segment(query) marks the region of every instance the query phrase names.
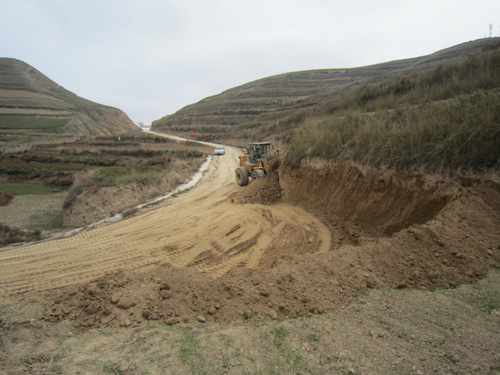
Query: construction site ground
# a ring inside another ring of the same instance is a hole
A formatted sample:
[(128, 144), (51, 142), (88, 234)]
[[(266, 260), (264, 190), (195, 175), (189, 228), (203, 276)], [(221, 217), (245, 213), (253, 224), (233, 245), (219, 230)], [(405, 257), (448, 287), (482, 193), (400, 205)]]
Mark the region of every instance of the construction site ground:
[(0, 249), (0, 374), (84, 374), (107, 373), (121, 374), (208, 373), (249, 374), (287, 373), (338, 374), (450, 374), (500, 374), (500, 273), (500, 189), (497, 175), (454, 178), (376, 170), (354, 164), (307, 160), (299, 166), (283, 165), (276, 159), (266, 178), (257, 180), (242, 190), (235, 182), (234, 174), (240, 149), (227, 147), (225, 156), (213, 157), (200, 182), (191, 189), (134, 213), (122, 220), (93, 227), (62, 238)]

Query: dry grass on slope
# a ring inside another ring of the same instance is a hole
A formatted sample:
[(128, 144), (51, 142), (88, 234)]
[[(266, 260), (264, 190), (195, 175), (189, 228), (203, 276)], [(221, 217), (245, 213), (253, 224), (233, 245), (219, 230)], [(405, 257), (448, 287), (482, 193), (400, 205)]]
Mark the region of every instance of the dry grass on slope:
[(334, 160), (351, 160), (376, 167), (385, 166), (401, 169), (423, 169), (431, 172), (500, 168), (500, 49), (495, 49), (451, 65), (441, 66), (429, 72), (380, 84), (362, 87), (339, 101), (326, 104), (312, 112), (289, 119), (292, 126), (295, 120), (301, 125), (290, 146), (286, 161), (297, 164), (305, 157), (321, 157)]

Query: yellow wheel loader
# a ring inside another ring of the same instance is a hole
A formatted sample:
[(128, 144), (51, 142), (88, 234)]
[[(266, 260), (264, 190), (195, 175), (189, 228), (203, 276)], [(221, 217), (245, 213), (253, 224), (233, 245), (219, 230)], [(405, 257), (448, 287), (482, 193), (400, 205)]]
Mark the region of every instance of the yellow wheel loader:
[(258, 178), (262, 178), (266, 176), (266, 171), (268, 167), (268, 162), (278, 156), (271, 154), (273, 147), (270, 142), (259, 142), (257, 143), (253, 143), (249, 145), (244, 155), (239, 155), (240, 165), (235, 171), (236, 181), (240, 186), (244, 186), (248, 185), (249, 181), (252, 181)]

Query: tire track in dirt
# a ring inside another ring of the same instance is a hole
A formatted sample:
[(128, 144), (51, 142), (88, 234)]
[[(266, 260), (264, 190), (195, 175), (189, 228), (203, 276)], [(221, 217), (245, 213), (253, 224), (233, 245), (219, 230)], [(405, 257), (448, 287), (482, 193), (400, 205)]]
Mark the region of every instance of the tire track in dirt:
[(177, 267), (192, 267), (201, 273), (217, 277), (223, 275), (234, 267), (268, 268), (278, 256), (329, 251), (332, 238), (327, 227), (318, 219), (300, 208), (282, 203), (271, 205), (231, 203), (231, 195), (242, 189), (233, 181), (239, 150), (226, 147), (226, 155), (213, 158), (210, 166), (199, 183), (189, 191), (171, 198), (136, 215), (114, 223), (110, 223), (77, 233), (71, 236), (38, 243), (9, 247), (0, 250), (0, 302), (12, 296), (32, 291), (42, 291), (91, 281), (117, 269), (144, 270), (162, 262), (168, 262)]

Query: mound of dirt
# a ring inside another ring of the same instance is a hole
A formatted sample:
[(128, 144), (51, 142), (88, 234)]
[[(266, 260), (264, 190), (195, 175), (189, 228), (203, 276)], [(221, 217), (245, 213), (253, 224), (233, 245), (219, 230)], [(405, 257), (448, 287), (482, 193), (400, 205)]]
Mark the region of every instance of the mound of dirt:
[(223, 321), (264, 317), (278, 318), (304, 316), (338, 307), (366, 289), (379, 286), (433, 288), (454, 286), (472, 281), (486, 274), (489, 268), (500, 266), (500, 185), (488, 178), (449, 179), (375, 171), (347, 163), (328, 163), (315, 160), (298, 167), (276, 165), (268, 177), (254, 182), (232, 199), (236, 201), (271, 203), (274, 196), (301, 205), (319, 216), (328, 224), (334, 239), (330, 252), (291, 257), (286, 255), (275, 260), (270, 269), (234, 268), (225, 275), (215, 279), (201, 274), (190, 268), (177, 268), (165, 262), (145, 272), (115, 272), (93, 282), (46, 294), (46, 301), (55, 301), (49, 316), (55, 320), (68, 319), (81, 328), (101, 325), (128, 326), (151, 320), (158, 320), (170, 324), (186, 321)]
[(219, 321), (242, 320), (258, 317), (269, 317), (273, 319), (288, 317), (304, 316), (321, 312), (344, 303), (354, 293), (367, 288), (362, 272), (356, 277), (348, 277), (352, 272), (347, 265), (340, 267), (333, 262), (318, 258), (292, 259), (282, 259), (271, 271), (251, 269), (234, 269), (224, 276), (216, 279), (204, 276), (191, 269), (179, 269), (167, 264), (163, 264), (146, 273), (128, 273), (120, 272), (108, 275), (94, 282), (78, 287), (68, 288), (50, 296), (56, 302), (48, 315), (55, 320), (70, 319), (78, 327), (91, 327), (104, 324), (114, 326), (127, 326), (139, 324), (148, 320), (159, 320), (171, 325), (185, 321)]
[(234, 196), (233, 197), (233, 201), (240, 203), (250, 203), (271, 204), (277, 202), (281, 197), (281, 189), (279, 183), (279, 175), (278, 170), (281, 164), (280, 159), (277, 158), (270, 161), (267, 170), (267, 174), (265, 178), (256, 179)]

